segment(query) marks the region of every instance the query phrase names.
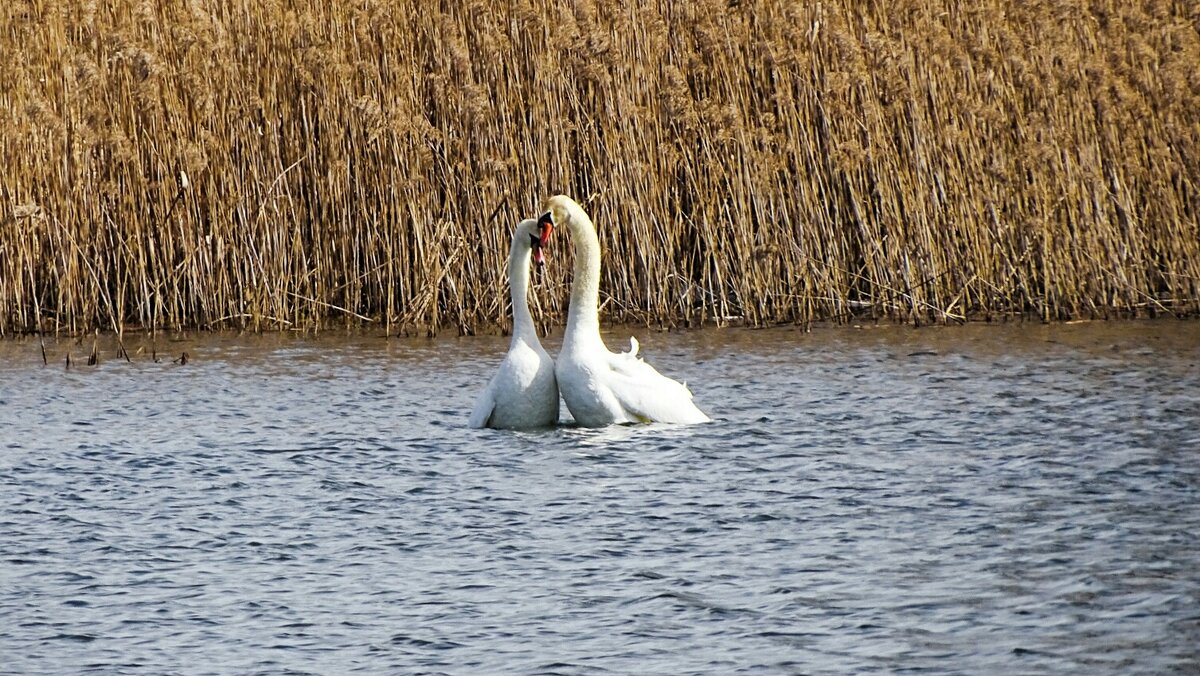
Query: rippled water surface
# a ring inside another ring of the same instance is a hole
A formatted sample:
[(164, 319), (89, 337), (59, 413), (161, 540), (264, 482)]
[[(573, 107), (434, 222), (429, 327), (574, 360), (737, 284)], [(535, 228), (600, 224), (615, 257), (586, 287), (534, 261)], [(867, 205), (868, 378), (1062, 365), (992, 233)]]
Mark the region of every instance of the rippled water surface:
[(1094, 324), (685, 332), (612, 329), (611, 347), (636, 333), (650, 362), (688, 383), (715, 422), (691, 427), (645, 426), (514, 433), (466, 429), (469, 407), (508, 345), (505, 338), (388, 339), (371, 335), (309, 337), (197, 335), (130, 343), (131, 362), (102, 342), (98, 366), (85, 365), (92, 341), (48, 343), (46, 367), (37, 340), (0, 341), (0, 671), (8, 673), (228, 673), (271, 672), (670, 674), (893, 672), (1147, 673), (1200, 672), (1200, 324), (1182, 321)]

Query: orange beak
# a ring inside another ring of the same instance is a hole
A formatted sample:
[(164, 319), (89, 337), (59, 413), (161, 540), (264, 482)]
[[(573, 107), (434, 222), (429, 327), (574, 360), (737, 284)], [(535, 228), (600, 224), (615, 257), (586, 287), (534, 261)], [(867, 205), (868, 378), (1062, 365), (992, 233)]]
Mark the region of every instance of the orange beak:
[(538, 225), (540, 228), (539, 245), (544, 248), (548, 243), (551, 234), (553, 230), (553, 224), (550, 212), (547, 212), (538, 219)]

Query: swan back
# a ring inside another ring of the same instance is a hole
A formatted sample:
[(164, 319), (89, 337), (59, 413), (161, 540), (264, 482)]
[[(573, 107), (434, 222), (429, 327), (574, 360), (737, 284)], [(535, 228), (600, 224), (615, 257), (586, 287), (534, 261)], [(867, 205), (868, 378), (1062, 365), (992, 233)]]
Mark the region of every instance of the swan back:
[(685, 385), (659, 373), (655, 368), (637, 356), (637, 340), (631, 337), (631, 351), (622, 353), (612, 353), (603, 344), (599, 350), (563, 349), (555, 366), (561, 394), (577, 423), (584, 426), (595, 427), (611, 424), (654, 422), (688, 424), (706, 422), (711, 419), (695, 405), (692, 393)]

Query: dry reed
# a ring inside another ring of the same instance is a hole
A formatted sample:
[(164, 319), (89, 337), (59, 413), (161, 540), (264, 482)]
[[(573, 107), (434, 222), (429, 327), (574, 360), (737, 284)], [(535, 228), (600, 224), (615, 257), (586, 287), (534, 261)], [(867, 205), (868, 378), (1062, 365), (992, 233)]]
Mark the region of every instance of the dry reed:
[[(1200, 306), (1200, 7), (1192, 2), (1105, 0), (797, 3), (783, 0), (617, 2), (342, 0), (329, 2), (222, 0), (19, 0), (0, 9), (0, 149), (7, 161), (0, 185), (0, 333), (194, 327), (305, 328), (370, 321), (400, 332), (453, 326), (466, 334), (504, 321), (507, 295), (502, 276), (509, 229), (557, 191), (588, 201), (605, 249), (604, 312), (609, 321), (688, 325), (732, 321), (760, 324), (865, 317), (918, 322), (1029, 315), (1046, 318), (1198, 313)], [(537, 305), (544, 322), (564, 317), (570, 257), (565, 238), (555, 240)]]

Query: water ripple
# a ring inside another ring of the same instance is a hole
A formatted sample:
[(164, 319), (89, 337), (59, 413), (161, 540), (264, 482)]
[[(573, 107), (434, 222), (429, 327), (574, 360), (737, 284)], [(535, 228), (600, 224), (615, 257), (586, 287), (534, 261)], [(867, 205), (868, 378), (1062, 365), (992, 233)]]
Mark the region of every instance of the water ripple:
[(661, 370), (685, 378), (716, 421), (691, 428), (657, 425), (512, 433), (465, 428), (474, 393), (504, 351), (503, 339), (388, 341), (377, 339), (196, 338), (190, 365), (112, 362), (68, 371), (42, 367), (37, 343), (0, 344), (0, 638), (0, 663), (15, 673), (105, 672), (196, 673), (839, 673), (867, 671), (1074, 673), (1185, 672), (1200, 670), (1200, 507), (1200, 339), (1191, 323), (793, 331), (717, 331), (640, 335), (644, 352)]

